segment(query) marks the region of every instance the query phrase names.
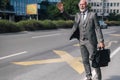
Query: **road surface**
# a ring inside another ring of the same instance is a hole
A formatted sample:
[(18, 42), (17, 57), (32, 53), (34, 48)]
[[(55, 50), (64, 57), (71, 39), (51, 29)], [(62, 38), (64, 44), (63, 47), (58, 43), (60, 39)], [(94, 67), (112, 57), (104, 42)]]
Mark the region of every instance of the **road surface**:
[[(0, 34), (0, 80), (84, 80), (85, 76), (84, 74), (84, 70), (81, 57), (79, 45), (77, 40), (74, 39), (74, 40), (69, 41), (69, 37), (70, 29), (59, 29), (57, 30), (48, 30), (42, 31), (28, 32), (12, 33)], [(103, 78), (103, 80), (120, 80), (120, 72), (119, 68), (120, 64), (120, 53), (119, 55), (120, 49), (120, 27), (111, 27), (107, 29), (103, 29), (103, 30), (105, 41), (106, 48), (110, 48), (111, 50), (111, 62), (110, 62), (108, 67), (102, 68)], [(93, 71), (93, 77), (95, 76), (94, 69)]]

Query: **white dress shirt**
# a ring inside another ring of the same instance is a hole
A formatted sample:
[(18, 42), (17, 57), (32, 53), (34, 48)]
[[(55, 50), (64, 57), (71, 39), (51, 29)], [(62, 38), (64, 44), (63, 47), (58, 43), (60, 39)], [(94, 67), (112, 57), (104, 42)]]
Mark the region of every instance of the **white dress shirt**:
[(85, 13), (81, 13), (82, 15), (82, 19), (85, 20), (87, 16), (88, 11), (83, 12)]

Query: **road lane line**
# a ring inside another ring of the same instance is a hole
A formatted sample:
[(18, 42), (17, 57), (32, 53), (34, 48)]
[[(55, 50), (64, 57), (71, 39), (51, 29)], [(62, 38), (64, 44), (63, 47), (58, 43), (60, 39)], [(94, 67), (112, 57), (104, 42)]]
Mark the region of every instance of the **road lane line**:
[[(66, 61), (61, 58), (55, 58), (57, 59), (52, 59), (40, 60), (29, 61), (17, 62), (12, 62), (13, 64), (27, 66), (39, 64), (43, 64), (54, 63), (64, 62)], [(74, 59), (78, 61), (82, 62), (82, 58), (80, 57), (75, 57)]]
[(108, 48), (111, 47), (112, 43), (118, 43), (118, 41), (110, 41), (107, 46), (104, 47)]
[(105, 32), (102, 34), (109, 34), (117, 32), (115, 31), (111, 31), (109, 32)]
[(52, 59), (42, 60), (30, 61), (18, 62), (12, 62), (13, 64), (26, 66), (39, 64), (43, 64), (54, 63), (63, 62), (65, 61), (60, 58), (56, 58), (58, 59)]
[(13, 64), (26, 66), (38, 64), (43, 64), (54, 63), (63, 62), (67, 62), (71, 68), (72, 68), (77, 72), (80, 74), (84, 72), (84, 68), (82, 62), (82, 58), (80, 57), (74, 57), (68, 53), (64, 51), (58, 50), (54, 50), (53, 52), (60, 56), (60, 58), (52, 59), (40, 60), (30, 61), (16, 62), (12, 62)]
[(34, 38), (38, 38), (47, 37), (54, 36), (61, 35), (61, 33), (56, 33), (58, 34), (53, 34), (47, 35), (37, 36), (31, 37)]
[(115, 54), (116, 56), (116, 53), (120, 51), (120, 47), (118, 47), (110, 56), (111, 59)]
[[(120, 50), (120, 47), (119, 47), (115, 50), (114, 50), (110, 56), (110, 58), (114, 57)], [(92, 75), (92, 78), (94, 78), (96, 74), (94, 69), (92, 72), (93, 77)], [(86, 78), (83, 79), (86, 80)]]
[(108, 35), (119, 37), (120, 35), (120, 34), (110, 34)]
[(27, 51), (23, 51), (23, 52), (18, 53), (6, 56), (2, 57), (0, 57), (0, 60), (6, 59), (12, 57), (23, 54), (27, 53)]

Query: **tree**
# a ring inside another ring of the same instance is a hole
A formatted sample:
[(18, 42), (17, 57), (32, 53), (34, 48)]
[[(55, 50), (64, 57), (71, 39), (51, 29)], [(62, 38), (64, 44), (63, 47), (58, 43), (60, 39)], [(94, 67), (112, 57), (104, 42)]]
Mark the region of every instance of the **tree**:
[(116, 13), (109, 13), (108, 20), (113, 21), (111, 20), (116, 20)]
[(3, 10), (4, 6), (4, 0), (0, 0), (0, 10)]
[(10, 5), (10, 1), (8, 0), (0, 0), (0, 9), (2, 10), (6, 10), (9, 5)]
[(52, 4), (48, 6), (47, 5), (47, 9), (48, 19), (57, 19), (58, 17), (59, 12), (57, 8), (56, 9), (56, 4)]
[[(74, 14), (79, 11), (78, 5), (79, 1), (80, 0), (62, 0), (62, 1), (64, 5), (65, 11), (70, 14)], [(47, 10), (48, 18), (51, 19), (67, 19), (63, 16), (58, 14), (60, 13), (56, 6), (56, 4), (50, 4), (47, 6)]]
[[(0, 10), (4, 11), (10, 8), (10, 1), (8, 0), (0, 0)], [(3, 19), (6, 19), (6, 13), (3, 12), (2, 15), (3, 15)]]
[(116, 17), (117, 21), (120, 21), (120, 14), (117, 14)]
[(62, 1), (64, 5), (65, 11), (69, 13), (70, 14), (74, 14), (79, 11), (78, 5), (79, 1), (80, 0), (62, 0)]

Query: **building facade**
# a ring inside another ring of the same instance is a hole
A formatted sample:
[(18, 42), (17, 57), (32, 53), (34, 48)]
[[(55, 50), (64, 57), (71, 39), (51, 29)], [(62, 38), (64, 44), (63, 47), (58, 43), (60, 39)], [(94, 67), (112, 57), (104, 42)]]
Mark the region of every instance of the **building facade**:
[(4, 0), (0, 0), (0, 19), (6, 19), (10, 20), (10, 21), (14, 19), (14, 17), (15, 11), (14, 13), (13, 7), (14, 6), (10, 5), (9, 1), (4, 2)]
[(43, 1), (53, 2), (57, 3), (55, 2), (60, 2), (62, 0), (10, 0), (10, 4), (14, 6), (14, 10), (17, 16), (18, 15), (19, 16), (24, 15), (22, 16), (27, 15), (26, 12), (26, 6), (29, 4), (38, 4), (38, 9), (40, 9), (40, 5), (39, 4)]
[(109, 16), (109, 13), (113, 13), (120, 14), (120, 0), (88, 0), (88, 2), (94, 12), (97, 12), (98, 16)]

